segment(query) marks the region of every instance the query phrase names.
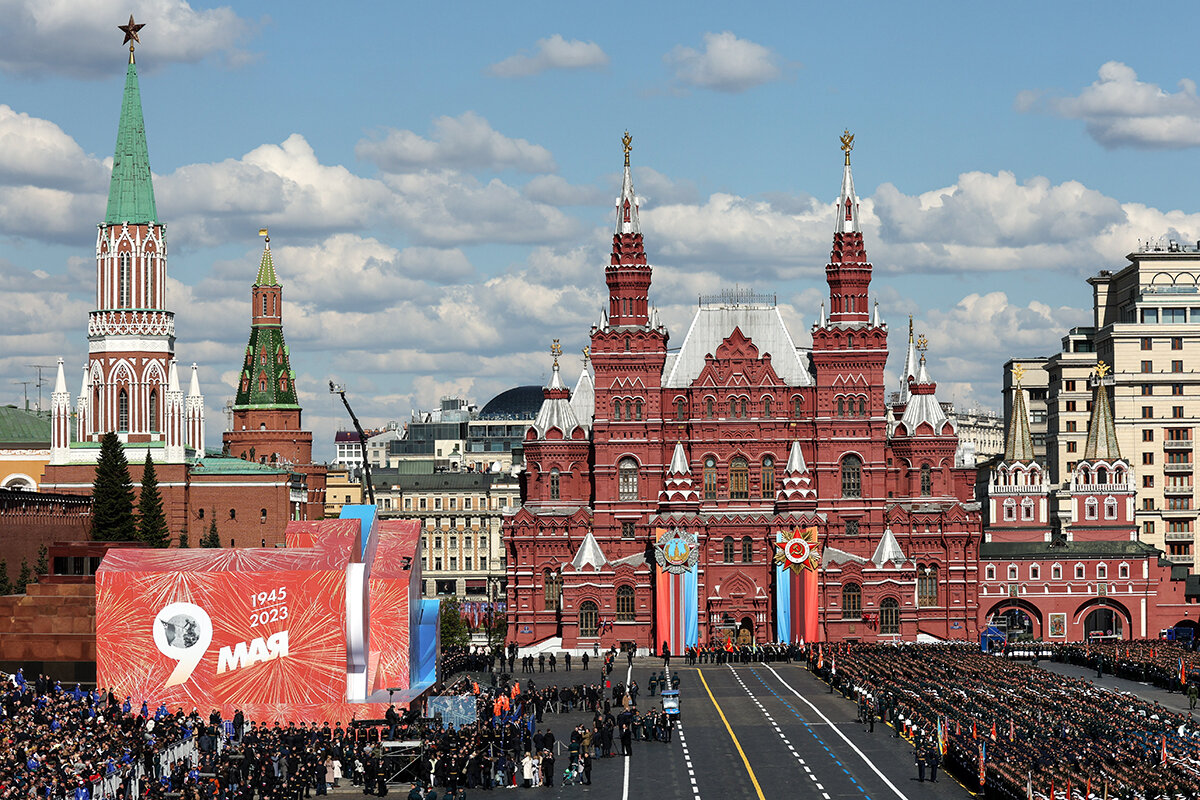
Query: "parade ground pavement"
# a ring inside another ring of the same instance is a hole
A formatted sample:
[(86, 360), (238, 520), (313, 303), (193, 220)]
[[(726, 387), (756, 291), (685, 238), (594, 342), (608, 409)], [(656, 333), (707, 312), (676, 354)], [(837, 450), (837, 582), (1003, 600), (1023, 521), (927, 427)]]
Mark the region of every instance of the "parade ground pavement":
[[(812, 676), (802, 665), (753, 662), (749, 664), (684, 666), (676, 659), (671, 668), (680, 675), (681, 719), (670, 743), (634, 741), (632, 757), (595, 758), (591, 785), (558, 785), (567, 760), (565, 748), (574, 725), (592, 719), (588, 713), (545, 714), (541, 728), (552, 730), (564, 749), (556, 762), (555, 787), (492, 791), (517, 796), (530, 792), (539, 797), (590, 797), (625, 800), (765, 800), (801, 798), (864, 800), (916, 800), (971, 797), (970, 793), (942, 770), (936, 783), (918, 782), (912, 745), (878, 722), (872, 734), (856, 718), (855, 705)], [(629, 675), (639, 684), (638, 710), (661, 708), (659, 696), (650, 697), (647, 688), (651, 673), (661, 671), (660, 659), (638, 658), (630, 669), (622, 659), (610, 678), (624, 683)], [(532, 677), (539, 687), (598, 681), (600, 674), (595, 668), (584, 672), (577, 665), (573, 671), (514, 675), (524, 683)], [(389, 797), (406, 798), (410, 785), (391, 785)], [(336, 795), (362, 794), (343, 786)], [(476, 788), (467, 794), (476, 799), (484, 793)]]

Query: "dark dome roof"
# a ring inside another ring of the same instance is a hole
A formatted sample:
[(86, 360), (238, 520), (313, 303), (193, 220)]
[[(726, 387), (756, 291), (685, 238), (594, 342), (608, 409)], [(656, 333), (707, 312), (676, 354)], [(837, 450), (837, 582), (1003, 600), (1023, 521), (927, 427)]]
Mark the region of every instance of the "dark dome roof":
[(532, 419), (536, 417), (540, 409), (543, 399), (543, 387), (535, 385), (514, 387), (499, 394), (493, 398), (484, 406), (479, 415), (479, 419)]

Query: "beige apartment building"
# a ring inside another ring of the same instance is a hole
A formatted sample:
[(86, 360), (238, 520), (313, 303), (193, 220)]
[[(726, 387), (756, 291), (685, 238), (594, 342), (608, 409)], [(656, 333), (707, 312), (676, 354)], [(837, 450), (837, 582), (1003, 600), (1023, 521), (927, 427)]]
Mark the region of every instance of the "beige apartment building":
[(424, 531), (423, 594), (428, 597), (454, 595), (469, 601), (503, 601), (505, 596), (507, 558), (501, 535), (501, 523), (504, 510), (521, 506), (519, 479), (508, 473), (472, 472), (442, 472), (414, 475), (384, 471), (374, 482), (377, 503), (381, 516), (420, 520)]
[(1128, 256), (1129, 264), (1119, 271), (1103, 270), (1087, 281), (1093, 288), (1094, 326), (1074, 328), (1064, 337), (1061, 351), (1048, 357), (1010, 359), (1005, 365), (1004, 400), (1006, 419), (1011, 412), (1013, 387), (1012, 368), (1018, 364), (1027, 369), (1021, 383), (1026, 392), (1035, 447), (1057, 485), (1063, 486), (1084, 449), (1090, 409), (1090, 378), (1098, 360), (1113, 366), (1112, 404), (1121, 452), (1134, 469), (1138, 486), (1137, 519), (1141, 540), (1164, 550), (1171, 561), (1195, 568), (1196, 503), (1194, 497), (1195, 430), (1200, 418), (1200, 242), (1196, 248), (1171, 241), (1145, 244)]

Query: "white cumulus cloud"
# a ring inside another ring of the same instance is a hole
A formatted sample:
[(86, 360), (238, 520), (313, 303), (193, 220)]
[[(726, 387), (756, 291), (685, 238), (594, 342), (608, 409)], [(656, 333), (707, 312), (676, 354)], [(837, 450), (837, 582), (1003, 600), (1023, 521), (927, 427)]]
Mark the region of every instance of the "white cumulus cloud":
[(553, 69), (599, 69), (609, 65), (609, 57), (598, 44), (577, 40), (567, 40), (560, 34), (555, 34), (547, 38), (538, 40), (533, 53), (519, 52), (488, 67), (489, 74), (499, 77), (525, 77)]
[(510, 138), (493, 129), (488, 120), (469, 110), (458, 117), (443, 116), (434, 120), (430, 139), (409, 130), (388, 129), (381, 138), (360, 140), (354, 151), (358, 157), (373, 163), (386, 173), (402, 173), (434, 168), (502, 170), (509, 169), (533, 173), (554, 172), (557, 168), (553, 156), (546, 148), (523, 139)]
[(730, 31), (718, 33), (705, 33), (703, 51), (682, 45), (677, 46), (664, 56), (665, 62), (674, 69), (675, 78), (680, 84), (726, 92), (735, 93), (778, 79), (782, 74), (778, 56), (769, 48), (745, 39), (740, 39)]
[(1019, 93), (1016, 103), (1018, 110), (1037, 111), (1084, 121), (1089, 136), (1106, 148), (1130, 147), (1148, 149), (1176, 149), (1200, 146), (1200, 100), (1194, 80), (1184, 78), (1178, 82), (1179, 91), (1172, 93), (1155, 84), (1139, 81), (1135, 70), (1120, 61), (1109, 61), (1099, 68), (1098, 79), (1075, 96), (1059, 97), (1033, 91)]
[[(10, 73), (37, 76), (55, 74), (88, 79), (102, 78), (126, 70), (127, 59), (122, 56), (121, 33), (116, 26), (127, 22), (132, 6), (125, 0), (0, 0), (0, 69)], [(238, 45), (256, 26), (227, 6), (197, 10), (184, 0), (139, 0), (132, 9), (145, 28), (140, 32), (141, 44), (137, 45), (139, 67), (153, 69), (166, 63), (195, 62), (219, 53), (234, 64), (249, 57)]]

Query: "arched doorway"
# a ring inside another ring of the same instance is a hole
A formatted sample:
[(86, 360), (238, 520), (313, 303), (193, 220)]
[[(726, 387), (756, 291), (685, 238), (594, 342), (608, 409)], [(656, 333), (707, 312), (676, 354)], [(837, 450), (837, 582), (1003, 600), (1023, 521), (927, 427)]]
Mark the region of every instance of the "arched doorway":
[(737, 635), (737, 645), (751, 644), (754, 640), (754, 625), (753, 620), (749, 617), (744, 617), (741, 621)]
[(1124, 621), (1122, 615), (1115, 609), (1111, 607), (1097, 607), (1088, 614), (1084, 620), (1084, 636), (1088, 638), (1103, 636), (1110, 636), (1116, 638), (1124, 638)]
[(1009, 635), (1025, 635), (1032, 636), (1034, 627), (1033, 621), (1029, 614), (1019, 608), (1010, 607), (999, 613), (996, 620), (996, 627), (1004, 631)]

